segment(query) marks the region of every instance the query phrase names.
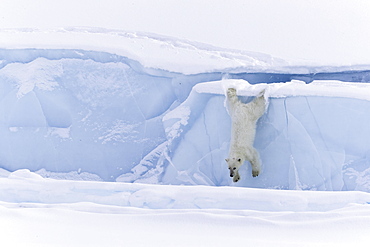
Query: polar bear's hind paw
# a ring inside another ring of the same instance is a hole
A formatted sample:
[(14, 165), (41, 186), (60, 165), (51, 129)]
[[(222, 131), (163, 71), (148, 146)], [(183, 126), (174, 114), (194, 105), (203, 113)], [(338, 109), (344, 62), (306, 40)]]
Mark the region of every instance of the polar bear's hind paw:
[(253, 177), (257, 177), (259, 174), (259, 170), (252, 170), (252, 175)]

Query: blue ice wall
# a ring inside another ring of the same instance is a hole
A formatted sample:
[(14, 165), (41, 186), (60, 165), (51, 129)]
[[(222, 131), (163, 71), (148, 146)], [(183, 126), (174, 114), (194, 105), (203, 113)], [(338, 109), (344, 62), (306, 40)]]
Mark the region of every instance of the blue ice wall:
[[(263, 171), (258, 178), (252, 178), (249, 166), (244, 166), (241, 172), (242, 180), (236, 184), (231, 183), (224, 159), (227, 155), (230, 138), (230, 118), (224, 106), (224, 96), (192, 91), (193, 86), (201, 82), (219, 80), (226, 75), (224, 71), (192, 75), (183, 75), (162, 70), (146, 69), (133, 60), (107, 53), (78, 50), (0, 50), (0, 167), (12, 171), (23, 168), (35, 171), (43, 168), (55, 172), (77, 171), (94, 173), (107, 181), (146, 182), (172, 184), (192, 184), (244, 186), (262, 188), (331, 190), (359, 190), (370, 191), (370, 170), (368, 152), (370, 133), (368, 126), (369, 101), (357, 99), (307, 96), (279, 98), (271, 98), (268, 110), (258, 123), (255, 145), (261, 156)], [(316, 79), (333, 79), (366, 83), (370, 81), (369, 71), (301, 74), (253, 73), (234, 73), (227, 71), (228, 77), (245, 79), (252, 83), (286, 82), (296, 78), (309, 82)]]
[[(204, 109), (197, 114), (189, 114), (188, 124), (191, 128), (185, 126), (177, 131), (181, 134), (172, 143), (172, 148), (169, 155), (171, 164), (166, 170), (162, 179), (164, 183), (177, 184), (233, 185), (260, 188), (289, 189), (316, 190), (357, 190), (370, 191), (370, 167), (368, 155), (370, 150), (370, 129), (368, 125), (370, 118), (368, 113), (370, 105), (369, 101), (348, 98), (330, 97), (305, 96), (280, 98), (270, 98), (268, 110), (258, 122), (255, 146), (259, 152), (263, 166), (261, 175), (253, 179), (249, 163), (241, 168), (240, 172), (242, 179), (238, 183), (232, 184), (224, 159), (228, 154), (231, 124), (230, 118), (224, 107), (224, 96), (211, 96), (194, 93), (193, 97), (206, 99)], [(199, 100), (195, 99), (184, 103), (190, 110), (193, 104), (197, 105)]]

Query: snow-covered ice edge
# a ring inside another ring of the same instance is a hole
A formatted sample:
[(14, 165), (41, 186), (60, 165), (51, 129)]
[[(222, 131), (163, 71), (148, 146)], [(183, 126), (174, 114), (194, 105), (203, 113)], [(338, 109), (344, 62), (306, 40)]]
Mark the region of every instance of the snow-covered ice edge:
[(268, 55), (258, 53), (250, 52), (227, 50), (222, 50), (211, 46), (183, 40), (145, 33), (131, 32), (127, 32), (120, 30), (116, 30), (92, 28), (61, 28), (44, 30), (36, 29), (4, 29), (0, 30), (0, 48), (11, 49), (79, 49), (99, 51), (123, 56), (141, 63), (144, 67), (167, 70), (168, 71), (186, 74), (191, 74), (221, 70), (230, 68), (249, 67), (265, 68), (280, 64), (286, 64), (282, 59), (275, 59)]
[(370, 203), (370, 194), (363, 192), (330, 192), (279, 190), (262, 189), (231, 187), (197, 186), (155, 185), (133, 183), (117, 183), (94, 181), (72, 181), (43, 178), (39, 175), (24, 169), (11, 173), (6, 177), (0, 178), (1, 189), (0, 196), (0, 201), (7, 202), (53, 204), (87, 202), (105, 205), (154, 209), (209, 209), (242, 210), (275, 211), (326, 211), (335, 210), (355, 204), (365, 205)]
[(205, 93), (225, 95), (227, 88), (231, 87), (236, 88), (240, 96), (257, 96), (261, 91), (265, 90), (265, 97), (278, 98), (296, 96), (310, 96), (333, 97), (337, 97), (350, 98), (370, 101), (370, 83), (362, 83), (346, 82), (335, 80), (315, 80), (308, 84), (303, 81), (297, 80), (293, 80), (289, 82), (281, 83), (272, 83), (268, 84), (264, 83), (255, 84), (253, 85), (244, 80), (226, 79), (226, 80), (201, 83), (194, 86), (193, 90), (199, 93)]
[(158, 69), (187, 75), (211, 72), (232, 72), (236, 73), (247, 72), (292, 73), (305, 74), (310, 73), (370, 70), (370, 64), (357, 64), (349, 65), (345, 64), (341, 65), (321, 64), (310, 61), (304, 62), (288, 61), (265, 54), (254, 52), (219, 48), (204, 44), (181, 39), (153, 34), (101, 28), (86, 28), (71, 27), (67, 28), (47, 29), (28, 28), (30, 29), (0, 29), (0, 48), (7, 49), (66, 49), (107, 52), (113, 54), (123, 56), (133, 60), (137, 61), (146, 68)]

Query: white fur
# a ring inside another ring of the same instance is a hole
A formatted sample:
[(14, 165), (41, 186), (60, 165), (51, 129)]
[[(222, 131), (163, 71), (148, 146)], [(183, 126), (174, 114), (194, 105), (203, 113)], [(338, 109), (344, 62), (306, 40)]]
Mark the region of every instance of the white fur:
[(227, 91), (227, 97), (229, 105), (229, 111), (232, 121), (232, 127), (229, 156), (226, 160), (228, 164), (230, 172), (230, 176), (233, 177), (233, 181), (236, 182), (241, 178), (238, 171), (246, 159), (251, 163), (253, 178), (259, 175), (261, 167), (258, 151), (253, 146), (255, 137), (257, 120), (262, 116), (265, 110), (265, 100), (263, 94), (255, 98), (252, 102), (245, 104), (240, 101), (237, 96), (235, 88), (229, 88)]

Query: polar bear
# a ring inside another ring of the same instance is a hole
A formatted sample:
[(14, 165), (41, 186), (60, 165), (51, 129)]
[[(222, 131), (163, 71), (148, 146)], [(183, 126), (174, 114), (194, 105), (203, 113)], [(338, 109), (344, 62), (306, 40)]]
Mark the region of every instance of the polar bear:
[(252, 173), (253, 177), (259, 176), (261, 166), (258, 152), (253, 146), (255, 137), (257, 120), (264, 114), (266, 103), (264, 97), (264, 91), (262, 91), (260, 96), (256, 97), (252, 102), (246, 104), (241, 102), (238, 98), (236, 93), (236, 89), (232, 88), (228, 88), (227, 93), (227, 98), (229, 107), (229, 111), (232, 121), (232, 125), (230, 146), (229, 155), (226, 161), (228, 164), (228, 168), (230, 171), (230, 177), (233, 177), (233, 182), (236, 182), (240, 180), (240, 176), (238, 171), (246, 159), (250, 162), (252, 167)]

